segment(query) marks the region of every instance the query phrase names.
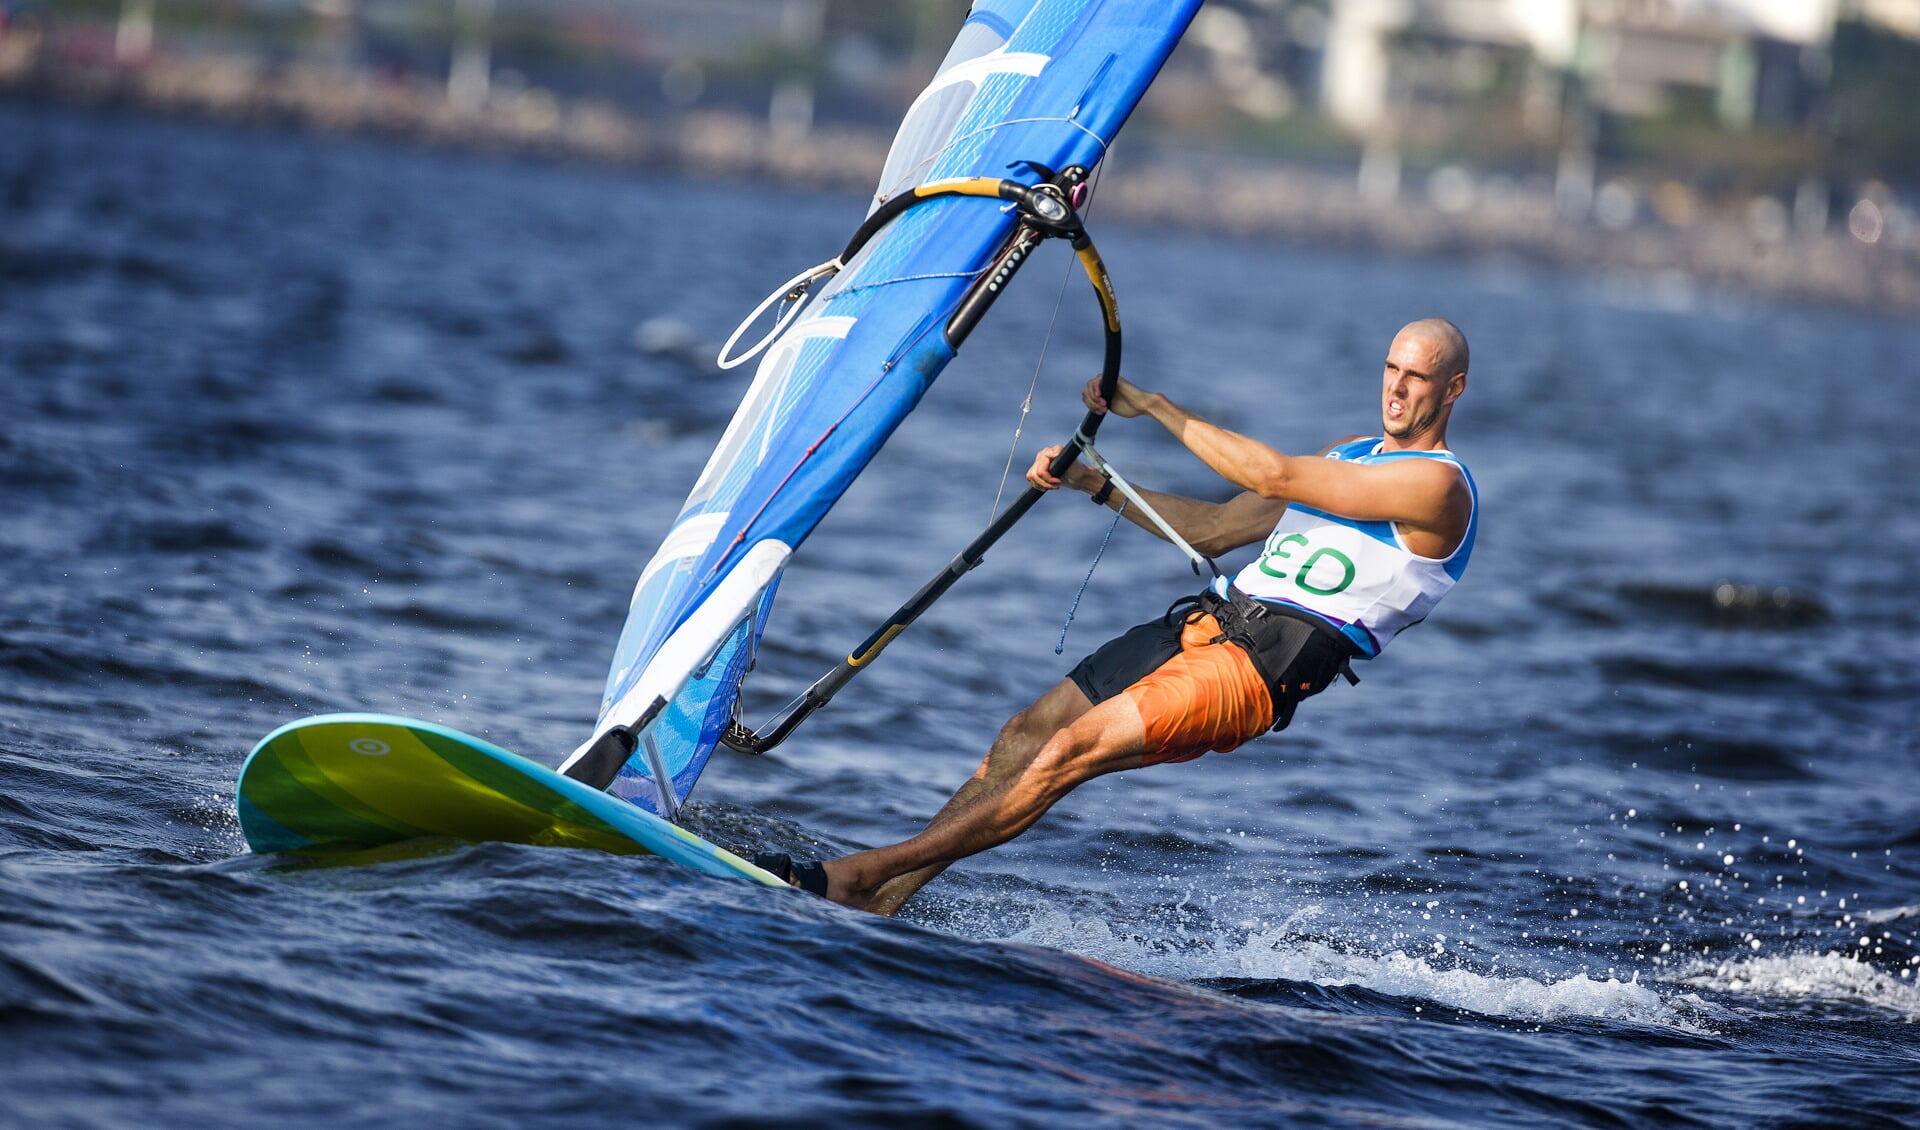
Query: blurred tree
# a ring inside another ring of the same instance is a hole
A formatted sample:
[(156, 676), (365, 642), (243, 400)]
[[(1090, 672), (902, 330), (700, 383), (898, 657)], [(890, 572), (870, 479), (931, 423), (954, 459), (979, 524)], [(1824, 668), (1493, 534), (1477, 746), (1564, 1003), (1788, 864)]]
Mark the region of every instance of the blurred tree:
[(866, 36), (890, 55), (924, 55), (931, 48), (934, 57), (928, 63), (935, 63), (965, 18), (969, 5), (967, 0), (829, 0), (826, 20), (829, 34), (853, 31)]
[(1831, 110), (1836, 171), (1856, 177), (1881, 176), (1910, 181), (1920, 178), (1920, 71), (1920, 42), (1862, 22), (1849, 20), (1837, 25), (1832, 48)]

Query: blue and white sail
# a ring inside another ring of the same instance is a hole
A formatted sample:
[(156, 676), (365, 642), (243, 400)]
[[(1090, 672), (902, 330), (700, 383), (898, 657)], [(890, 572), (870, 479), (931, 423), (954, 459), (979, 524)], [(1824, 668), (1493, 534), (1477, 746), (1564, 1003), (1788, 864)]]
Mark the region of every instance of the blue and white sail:
[[(789, 557), (917, 403), (953, 355), (942, 327), (1011, 234), (1017, 217), (991, 200), (955, 197), (927, 201), (898, 215), (822, 285), (761, 358), (753, 383), (667, 536), (640, 576), (611, 667), (596, 729), (562, 768), (570, 769), (612, 730), (638, 730), (642, 739), (608, 786), (615, 794), (669, 816), (692, 788), (730, 719), (781, 575)], [(1096, 166), (1189, 23), (1200, 0), (977, 0), (932, 84), (911, 105), (881, 174), (875, 206), (929, 182), (972, 176), (1034, 178), (1022, 161), (1053, 169)], [(656, 787), (655, 774), (671, 779), (672, 797)]]

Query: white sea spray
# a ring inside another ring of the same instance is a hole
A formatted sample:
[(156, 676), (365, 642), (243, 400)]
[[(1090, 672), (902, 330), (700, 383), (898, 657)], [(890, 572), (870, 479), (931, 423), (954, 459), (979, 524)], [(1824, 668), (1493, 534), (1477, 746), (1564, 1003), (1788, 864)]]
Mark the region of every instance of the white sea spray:
[(1689, 965), (1668, 976), (1667, 980), (1700, 989), (1751, 997), (1860, 1005), (1887, 1012), (1911, 1021), (1920, 1021), (1920, 988), (1868, 962), (1841, 952), (1742, 957), (1725, 961)]
[(1074, 918), (1058, 910), (1042, 907), (1012, 940), (1054, 946), (1142, 973), (1187, 981), (1226, 978), (1300, 982), (1332, 987), (1354, 986), (1389, 996), (1428, 1002), (1484, 1016), (1533, 1021), (1595, 1018), (1694, 1029), (1698, 1020), (1698, 1002), (1689, 996), (1674, 1002), (1639, 981), (1638, 977), (1594, 979), (1582, 973), (1560, 978), (1439, 966), (1426, 957), (1395, 950), (1373, 953), (1303, 938), (1286, 926), (1196, 940), (1174, 948), (1117, 932), (1101, 917)]

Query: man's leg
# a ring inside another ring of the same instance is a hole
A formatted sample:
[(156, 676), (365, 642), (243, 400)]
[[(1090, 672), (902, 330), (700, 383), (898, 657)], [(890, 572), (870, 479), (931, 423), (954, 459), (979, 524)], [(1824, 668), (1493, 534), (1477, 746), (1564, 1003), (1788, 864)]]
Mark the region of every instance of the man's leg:
[[(929, 823), (929, 830), (943, 824), (994, 786), (1026, 768), (1047, 740), (1092, 708), (1084, 692), (1071, 680), (1062, 680), (1028, 707), (1012, 716), (1004, 725), (974, 775), (962, 785)], [(865, 908), (880, 915), (892, 915), (923, 886), (944, 871), (949, 861), (943, 861), (891, 879), (877, 890)]]
[(1145, 742), (1145, 726), (1130, 696), (1121, 693), (1089, 709), (1041, 743), (1034, 753), (998, 780), (984, 781), (971, 798), (956, 798), (926, 830), (901, 844), (853, 854), (827, 863), (830, 899), (858, 908), (870, 908), (886, 883), (922, 870), (934, 869), (1008, 841), (1026, 830), (1060, 799), (1088, 779), (1141, 765)]

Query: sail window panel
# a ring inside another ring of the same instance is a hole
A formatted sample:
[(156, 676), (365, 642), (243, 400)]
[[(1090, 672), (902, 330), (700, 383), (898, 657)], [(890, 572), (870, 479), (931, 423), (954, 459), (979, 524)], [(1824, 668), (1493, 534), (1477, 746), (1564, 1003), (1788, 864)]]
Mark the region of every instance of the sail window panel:
[[(727, 635), (704, 668), (692, 677), (652, 724), (652, 731), (664, 756), (676, 798), (682, 800), (690, 792), (732, 714), (739, 687), (752, 660), (758, 625), (768, 604), (764, 597), (753, 614), (742, 619)], [(662, 806), (657, 802), (654, 783), (645, 754), (638, 748), (619, 772), (609, 790), (658, 814)]]
[(921, 183), (933, 156), (946, 144), (977, 85), (977, 76), (958, 77), (951, 73), (969, 62), (1003, 48), (1006, 36), (981, 20), (971, 19), (963, 27), (933, 79), (909, 109), (893, 141), (879, 181), (874, 207), (885, 199)]
[(708, 508), (720, 485), (738, 470), (742, 452), (748, 449), (765, 421), (769, 407), (792, 368), (795, 354), (789, 350), (779, 350), (777, 342), (775, 350), (764, 358), (753, 383), (710, 458), (683, 507), (682, 515)]
[(960, 64), (998, 50), (1005, 46), (1011, 27), (997, 28), (992, 25), (998, 22), (990, 13), (976, 12), (970, 15), (937, 69), (936, 79)]
[(710, 510), (731, 509), (744, 485), (761, 466), (796, 402), (820, 367), (817, 359), (845, 334), (849, 319), (813, 318), (798, 324), (770, 348), (752, 388), (686, 504), (683, 514), (696, 508)]
[(884, 200), (924, 182), (937, 154), (951, 139), (955, 129), (978, 87), (974, 82), (958, 82), (935, 91), (919, 103), (898, 134), (880, 179), (881, 191), (876, 195), (875, 208)]
[(1005, 121), (1016, 98), (1033, 79), (1027, 74), (1001, 71), (984, 79), (956, 128), (954, 138), (937, 157), (928, 173), (928, 180), (989, 173), (978, 166), (982, 155), (993, 139), (993, 127)]
[[(972, 63), (1012, 64), (1017, 69), (987, 73), (965, 104), (959, 118), (928, 169), (913, 179), (917, 182), (993, 172), (979, 167), (997, 125), (1005, 121), (1010, 108), (1046, 61), (1039, 55), (1001, 55)], [(949, 264), (929, 264), (921, 261), (929, 248), (929, 233), (948, 207), (987, 207), (978, 200), (937, 200), (913, 208), (894, 221), (882, 235), (870, 241), (839, 273), (822, 296), (828, 302), (862, 288), (890, 281), (906, 273), (905, 266), (911, 259), (919, 263), (918, 275), (933, 271), (970, 271), (982, 265), (977, 256)]]
[[(845, 326), (822, 327), (832, 332), (809, 334), (796, 340), (791, 334), (775, 346), (782, 352), (770, 362), (779, 365), (780, 378), (769, 386), (766, 402), (751, 429), (743, 432), (730, 456), (732, 463), (721, 478), (711, 486), (707, 506), (732, 510), (744, 491), (765, 466), (769, 456), (781, 450), (781, 442), (796, 411), (806, 401), (825, 362), (845, 332)], [(789, 465), (815, 437), (808, 436), (788, 457), (781, 455), (777, 473), (784, 476)]]
[(691, 554), (674, 559), (670, 564), (650, 569), (634, 592), (626, 622), (616, 646), (600, 708), (601, 713), (615, 700), (646, 650), (649, 632), (663, 622), (662, 612), (683, 588), (691, 576), (698, 554)]
[(661, 571), (701, 555), (717, 537), (729, 515), (727, 511), (710, 511), (699, 513), (683, 513), (642, 572), (630, 601), (629, 609), (640, 606), (642, 594), (648, 590), (652, 578)]
[[(815, 387), (840, 339), (835, 337), (810, 337), (799, 351), (792, 376), (780, 389), (772, 416), (772, 422), (763, 441), (771, 448), (779, 429), (783, 429), (800, 406), (803, 400), (813, 396)], [(803, 436), (798, 438), (810, 444), (817, 436)]]
[[(890, 152), (874, 204), (924, 182), (949, 176), (989, 172), (969, 166), (956, 173), (948, 157), (955, 143), (980, 137), (1002, 121), (1012, 97), (1047, 65), (1048, 56), (1032, 53), (1017, 53), (1001, 50), (963, 62), (938, 78), (915, 100)], [(988, 87), (997, 92), (983, 108), (981, 94)]]

